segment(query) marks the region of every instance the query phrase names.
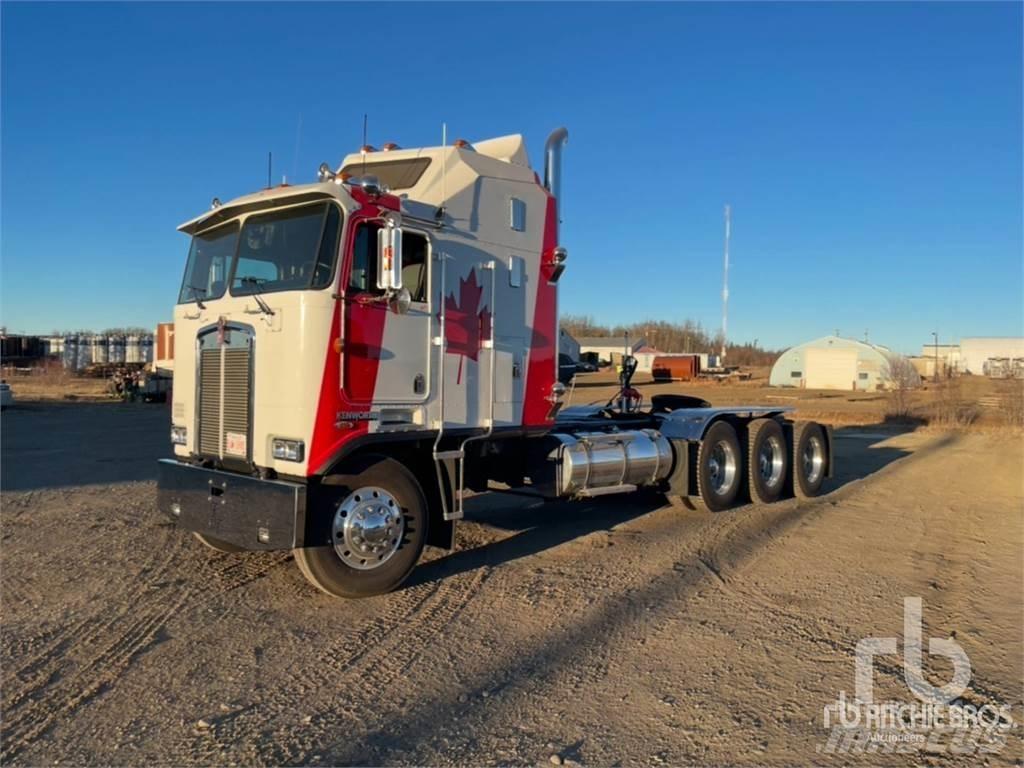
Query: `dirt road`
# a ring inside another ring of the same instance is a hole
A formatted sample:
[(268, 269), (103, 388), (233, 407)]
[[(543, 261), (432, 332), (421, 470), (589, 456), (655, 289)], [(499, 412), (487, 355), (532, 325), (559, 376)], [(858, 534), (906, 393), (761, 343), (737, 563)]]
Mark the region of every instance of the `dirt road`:
[[(654, 498), (540, 506), (496, 494), (474, 498), (455, 553), (434, 552), (401, 592), (365, 601), (342, 602), (318, 593), (302, 579), (288, 554), (227, 555), (210, 552), (155, 513), (152, 462), (166, 451), (167, 412), (162, 406), (38, 406), (3, 415), (2, 604), (3, 725), (0, 758), (6, 764), (547, 764), (550, 757), (586, 765), (713, 764), (907, 764), (924, 756), (826, 755), (822, 708), (853, 687), (855, 645), (862, 637), (902, 635), (904, 596), (923, 598), (924, 636), (954, 637), (969, 656), (973, 675), (966, 702), (1012, 704), (1020, 721), (1022, 666), (1022, 446), (1019, 437), (978, 434), (839, 432), (839, 473), (829, 494), (808, 504), (794, 501), (711, 516), (667, 507)], [(875, 665), (876, 696), (908, 699), (898, 658)], [(984, 758), (1010, 766), (1023, 756), (1019, 728), (1001, 753)], [(980, 755), (941, 757), (942, 763), (977, 765)], [(950, 676), (941, 663), (932, 670), (939, 680)]]

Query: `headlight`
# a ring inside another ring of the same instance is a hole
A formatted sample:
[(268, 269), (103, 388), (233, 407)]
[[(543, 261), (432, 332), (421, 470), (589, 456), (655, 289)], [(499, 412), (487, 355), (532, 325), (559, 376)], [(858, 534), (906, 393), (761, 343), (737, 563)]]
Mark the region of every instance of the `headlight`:
[(278, 459), (295, 462), (302, 462), (304, 459), (304, 442), (300, 440), (294, 440), (275, 438), (272, 441), (272, 452), (273, 458)]
[(182, 426), (172, 426), (171, 431), (171, 441), (173, 445), (185, 445), (187, 441), (187, 428)]

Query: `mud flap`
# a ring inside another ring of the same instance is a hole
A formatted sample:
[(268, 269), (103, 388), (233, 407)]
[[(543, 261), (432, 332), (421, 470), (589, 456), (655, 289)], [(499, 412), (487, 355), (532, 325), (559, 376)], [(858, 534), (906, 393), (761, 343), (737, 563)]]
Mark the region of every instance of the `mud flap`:
[(670, 443), (673, 451), (674, 459), (673, 467), (667, 479), (669, 494), (682, 497), (690, 495), (691, 481), (691, 459), (690, 442), (683, 439), (670, 439)]

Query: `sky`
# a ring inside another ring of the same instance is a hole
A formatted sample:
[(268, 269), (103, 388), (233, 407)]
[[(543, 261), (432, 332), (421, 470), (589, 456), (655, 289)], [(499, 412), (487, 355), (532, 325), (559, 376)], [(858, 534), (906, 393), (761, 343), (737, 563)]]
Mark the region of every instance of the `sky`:
[(469, 141), (522, 132), (535, 168), (542, 166), (544, 139), (558, 125), (567, 125), (561, 239), (570, 257), (560, 288), (560, 310), (609, 323), (694, 319), (713, 331), (721, 325), (723, 206), (732, 205), (729, 338), (779, 349), (836, 331), (914, 353), (937, 332), (943, 342), (970, 336), (1024, 335), (1024, 194), (1022, 190), (1022, 3), (566, 4), (36, 4), (4, 2), (0, 8), (0, 321), (12, 333), (150, 325), (171, 319), (189, 241), (175, 226), (207, 209), (213, 196), (224, 200), (265, 187), (267, 151), (273, 151), (275, 181), (311, 182), (321, 161), (334, 164), (361, 145), (363, 114), (368, 114), (370, 143), (419, 146), (440, 144), (441, 125)]

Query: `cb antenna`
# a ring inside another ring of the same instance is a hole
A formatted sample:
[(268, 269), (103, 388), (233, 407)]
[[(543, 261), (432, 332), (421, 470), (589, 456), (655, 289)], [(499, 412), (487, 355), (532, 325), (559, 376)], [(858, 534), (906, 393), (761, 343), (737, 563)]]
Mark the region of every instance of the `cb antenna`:
[(447, 125), (444, 121), (442, 124), (442, 151), (441, 155), (442, 159), (442, 201), (437, 213), (439, 220), (443, 222), (446, 202), (446, 177), (447, 159), (445, 156), (445, 151), (447, 147)]
[(724, 258), (723, 284), (722, 299), (722, 332), (721, 357), (724, 364), (726, 354), (727, 332), (728, 298), (729, 252), (731, 229), (731, 207), (727, 203), (724, 210), (725, 223)]
[(300, 112), (298, 116), (296, 138), (295, 147), (293, 157), (293, 178), (298, 178), (297, 167), (298, 156), (301, 144), (302, 122), (302, 116)]
[(365, 176), (366, 157), (367, 151), (366, 152), (367, 140), (367, 131), (368, 117), (367, 113), (364, 113), (363, 127), (362, 156), (362, 176)]

